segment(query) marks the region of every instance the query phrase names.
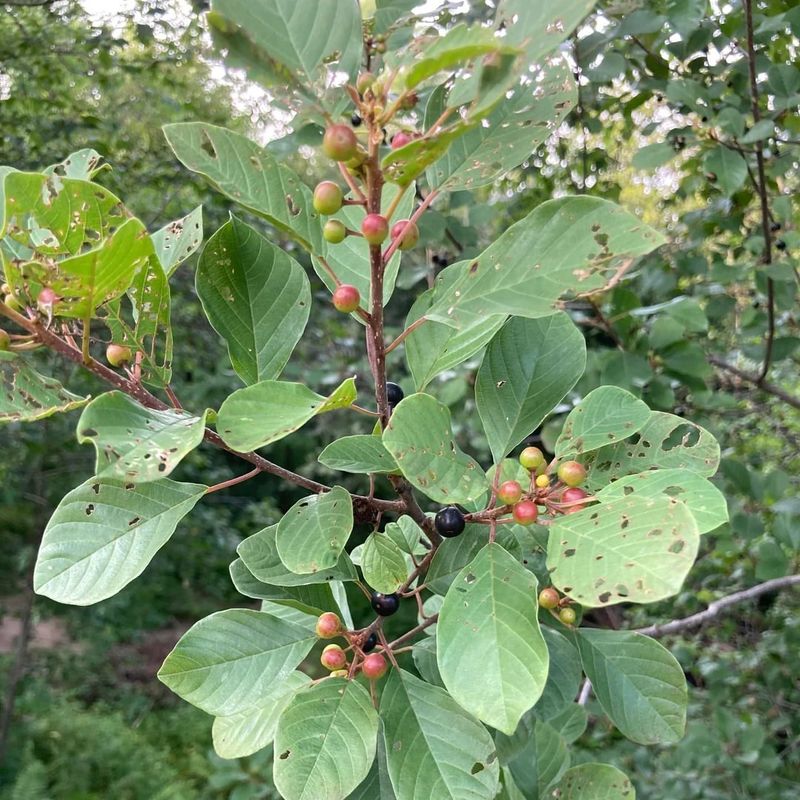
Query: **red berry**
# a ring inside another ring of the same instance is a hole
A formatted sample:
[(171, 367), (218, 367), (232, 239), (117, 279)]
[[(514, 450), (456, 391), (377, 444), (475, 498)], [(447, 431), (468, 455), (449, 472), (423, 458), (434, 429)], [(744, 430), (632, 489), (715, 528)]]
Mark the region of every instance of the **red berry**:
[(573, 513), (581, 510), (585, 508), (585, 504), (576, 502), (588, 497), (587, 493), (583, 489), (576, 487), (572, 487), (564, 490), (561, 496), (561, 502), (565, 504), (575, 503), (575, 505), (568, 505), (566, 508), (562, 509), (564, 513)]
[(355, 134), (349, 126), (342, 124), (336, 124), (327, 128), (323, 137), (322, 148), (327, 156), (336, 161), (347, 161), (355, 156), (358, 151), (358, 142)]
[(522, 495), (522, 488), (518, 481), (510, 480), (500, 484), (497, 493), (498, 500), (503, 504), (513, 504), (518, 503)]
[(379, 653), (371, 653), (365, 657), (362, 666), (362, 672), (364, 676), (371, 680), (376, 680), (382, 677), (386, 673), (388, 666), (384, 657)]
[(342, 284), (333, 292), (333, 305), (339, 311), (345, 313), (352, 313), (359, 307), (360, 301), (360, 293), (356, 287), (348, 284)]
[(560, 598), (558, 591), (552, 587), (547, 587), (540, 592), (539, 597), (539, 605), (543, 608), (548, 610), (555, 609), (558, 605)]
[(409, 133), (404, 131), (401, 131), (394, 135), (391, 141), (391, 149), (398, 149), (408, 144), (412, 141), (412, 137)]
[(338, 615), (332, 612), (324, 612), (318, 619), (316, 625), (316, 633), (320, 638), (329, 639), (334, 638), (342, 634), (343, 628), (341, 621)]
[(398, 246), (400, 250), (407, 250), (413, 248), (417, 243), (419, 239), (419, 230), (416, 224), (407, 220), (400, 220), (392, 226), (391, 233), (391, 238), (394, 240), (403, 235)]
[(530, 471), (534, 471), (545, 464), (545, 458), (542, 452), (539, 448), (531, 446), (532, 447), (527, 447), (520, 453), (519, 460), (521, 465), (526, 469)]
[(566, 625), (573, 625), (577, 619), (577, 615), (574, 609), (570, 607), (565, 607), (558, 612), (559, 620)]
[(318, 213), (326, 215), (334, 214), (341, 209), (343, 201), (343, 194), (341, 188), (335, 183), (331, 181), (323, 181), (316, 186), (313, 197), (313, 206)]
[(560, 480), (568, 486), (572, 487), (576, 487), (583, 483), (586, 477), (586, 469), (578, 461), (566, 461), (559, 465), (557, 473)]
[(106, 351), (106, 358), (110, 365), (114, 367), (119, 367), (127, 363), (131, 360), (132, 354), (131, 349), (126, 346), (115, 344), (108, 344)]
[(380, 245), (387, 237), (389, 233), (389, 229), (388, 222), (384, 216), (374, 213), (366, 215), (361, 225), (361, 231), (365, 239), (372, 245)]
[(345, 667), (347, 660), (346, 654), (340, 646), (336, 644), (332, 644), (324, 647), (320, 660), (322, 665), (330, 670), (339, 670)]
[(323, 227), (323, 236), (328, 243), (336, 244), (340, 243), (347, 237), (347, 228), (340, 220), (328, 220)]
[(538, 515), (538, 507), (532, 500), (526, 500), (518, 503), (512, 508), (512, 514), (516, 522), (523, 525), (528, 525), (536, 522)]

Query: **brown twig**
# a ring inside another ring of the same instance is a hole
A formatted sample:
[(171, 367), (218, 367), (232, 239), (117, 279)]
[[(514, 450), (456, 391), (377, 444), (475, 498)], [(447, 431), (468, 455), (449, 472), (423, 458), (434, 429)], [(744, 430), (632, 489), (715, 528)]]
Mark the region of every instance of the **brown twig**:
[(724, 371), (729, 372), (744, 381), (752, 384), (758, 389), (768, 394), (775, 396), (794, 408), (800, 409), (800, 398), (792, 395), (771, 382), (761, 379), (759, 375), (747, 372), (738, 368), (715, 356), (710, 355), (706, 358), (712, 365)]

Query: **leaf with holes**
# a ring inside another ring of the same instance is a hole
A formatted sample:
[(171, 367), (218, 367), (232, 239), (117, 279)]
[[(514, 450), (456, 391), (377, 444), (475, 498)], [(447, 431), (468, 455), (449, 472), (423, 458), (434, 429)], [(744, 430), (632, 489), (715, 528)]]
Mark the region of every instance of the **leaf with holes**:
[(221, 757), (227, 759), (243, 758), (257, 752), (270, 744), (274, 738), (279, 716), (293, 698), (297, 691), (308, 685), (311, 679), (302, 672), (296, 671), (289, 674), (287, 678), (270, 689), (254, 708), (229, 716), (215, 718), (212, 727), (212, 739), (215, 752)]
[(672, 744), (681, 740), (685, 732), (688, 695), (683, 669), (671, 653), (655, 640), (631, 631), (624, 631), (580, 628), (578, 632), (577, 641), (584, 670), (591, 681), (596, 697), (614, 725), (628, 738), (640, 744)]
[(361, 566), (365, 581), (372, 589), (385, 594), (392, 594), (404, 583), (409, 574), (409, 567), (405, 556), (396, 543), (383, 533), (373, 532), (368, 537), (363, 547), (361, 558)]
[(586, 361), (585, 339), (565, 313), (559, 313), (539, 319), (511, 318), (492, 340), (487, 349), (476, 377), (475, 401), (495, 462), (499, 462), (520, 442), (538, 428), (544, 419), (572, 388), (584, 372)]
[(96, 397), (84, 410), (78, 424), (77, 436), (79, 443), (92, 443), (96, 450), (96, 475), (141, 483), (158, 480), (169, 475), (185, 456), (202, 442), (205, 430), (205, 416), (195, 417), (184, 411), (171, 409), (165, 410), (146, 409), (128, 396), (117, 390)]
[(613, 272), (621, 269), (633, 259), (651, 251), (664, 242), (664, 237), (619, 206), (599, 198), (579, 196), (546, 201), (513, 225), (475, 259), (450, 266), (445, 271), (453, 271), (457, 277), (448, 279), (447, 290), (437, 290), (442, 278), (438, 279), (433, 303), (426, 316), (458, 328), (464, 328), (489, 315), (508, 314), (529, 318), (548, 316), (555, 312), (558, 299), (566, 293), (591, 291), (601, 288)]
[(352, 405), (356, 398), (354, 378), (348, 378), (327, 398), (320, 396), (302, 384), (272, 380), (265, 380), (234, 392), (223, 403), (217, 416), (217, 430), (227, 445), (241, 453), (262, 447), (283, 438), (301, 427), (316, 415)]
[[(474, 559), (486, 543), (485, 530), (484, 526), (473, 524), (467, 524), (464, 531), (460, 536), (444, 540), (436, 550), (426, 576), (426, 583), (431, 591), (440, 595), (445, 595), (458, 574)], [(499, 526), (498, 533), (498, 539), (503, 545), (506, 526)]]
[(88, 181), (93, 180), (96, 175), (104, 170), (111, 169), (111, 165), (102, 163), (103, 158), (96, 150), (89, 148), (85, 148), (71, 154), (61, 162), (51, 165), (43, 170), (44, 174), (78, 179)]
[(350, 473), (383, 473), (396, 472), (398, 468), (396, 463), (383, 444), (380, 436), (363, 434), (342, 437), (326, 446), (318, 457), (318, 461), (328, 468)]
[(353, 510), (349, 493), (341, 487), (334, 487), (331, 491), (308, 497), (297, 502), (286, 513), (278, 525), (276, 536), (277, 551), (283, 564), (294, 573), (301, 574), (314, 573), (334, 567), (339, 560), (353, 527)]
[(320, 220), (312, 205), (312, 193), (292, 170), (277, 161), (271, 153), (245, 137), (223, 128), (203, 123), (177, 123), (164, 126), (165, 135), (177, 158), (189, 169), (204, 175), (215, 188), (250, 211), (262, 217), (310, 251), (321, 254), (326, 252)]
[(584, 606), (595, 607), (624, 602), (650, 603), (675, 595), (679, 590), (697, 555), (699, 540), (697, 525), (689, 509), (684, 503), (665, 496), (647, 497), (632, 496), (589, 507), (581, 511), (557, 518), (551, 526), (548, 544), (547, 563), (553, 583), (563, 592)]
[(368, 774), (376, 753), (379, 720), (367, 690), (357, 682), (334, 678), (329, 678), (313, 686), (297, 692), (279, 718), (275, 737), (273, 773), (276, 788), (285, 800), (341, 800), (357, 787)]
[(405, 398), (397, 406), (383, 435), (383, 444), (395, 459), (404, 476), (416, 487), (434, 501), (446, 503), (466, 503), (481, 498), (489, 490), (485, 475), (477, 462), (458, 448), (453, 438), (450, 410), (430, 395), (419, 393)]
[(156, 254), (163, 269), (168, 277), (199, 248), (203, 240), (203, 228), (202, 205), (199, 205), (185, 217), (172, 221), (151, 235)]
[(339, 559), (332, 567), (309, 574), (299, 575), (289, 570), (280, 559), (277, 546), (278, 524), (265, 528), (240, 542), (236, 551), (246, 566), (258, 580), (271, 585), (290, 587), (335, 581), (355, 581), (357, 577), (354, 567), (346, 553), (342, 554)]
[(523, 714), (535, 704), (543, 693), (548, 671), (548, 649), (540, 629), (537, 614), (537, 579), (497, 543), (488, 543), (456, 578), (446, 594), (437, 625), (437, 656), (440, 673), (447, 689), (459, 704), (482, 721), (508, 734), (512, 734)]
[(181, 638), (165, 660), (158, 673), (158, 679), (184, 700), (214, 716), (229, 716), (251, 710), (278, 683), (288, 678), (309, 652), (317, 638), (313, 630), (262, 612), (243, 609), (228, 609), (208, 616), (193, 625)]
[(306, 327), (311, 307), (310, 283), (302, 267), (281, 249), (273, 245), (253, 228), (234, 216), (211, 237), (205, 247), (197, 268), (196, 288), (206, 314), (215, 330), (225, 339), (231, 361), (239, 377), (248, 385), (279, 376)]
[(486, 728), (460, 707), (444, 689), (428, 684), (401, 669), (393, 669), (384, 687), (380, 703), (380, 715), (383, 722), (389, 774), (398, 800), (423, 800), (428, 797), (440, 800), (493, 800), (499, 787), (499, 768), (494, 744)]
[(85, 405), (89, 401), (89, 397), (81, 397), (68, 391), (55, 379), (42, 375), (31, 368), (24, 359), (13, 353), (0, 351), (0, 423), (36, 421), (60, 412), (67, 412)]
[(627, 438), (641, 429), (647, 422), (650, 416), (650, 409), (646, 404), (630, 393), (615, 386), (601, 386), (588, 394), (567, 416), (561, 433), (555, 445), (555, 456), (560, 459), (576, 457)]
[(707, 479), (686, 469), (659, 469), (619, 478), (594, 496), (603, 503), (619, 498), (634, 496), (643, 497), (666, 496), (675, 498), (685, 503), (695, 519), (700, 535), (709, 532), (728, 521), (727, 501), (722, 492)]
[(169, 539), (179, 522), (194, 506), (207, 490), (205, 486), (181, 483), (165, 479), (136, 486), (108, 478), (93, 477), (67, 494), (61, 501), (46, 526), (35, 567), (33, 583), (36, 592), (59, 602), (76, 605), (90, 605), (112, 596), (141, 574), (155, 554)]
[(597, 763), (584, 763), (568, 770), (562, 777), (555, 790), (559, 800), (635, 800), (636, 795), (635, 789), (625, 774), (612, 765)]
[(616, 479), (650, 469), (685, 469), (705, 477), (711, 476), (716, 472), (720, 458), (720, 447), (713, 435), (700, 426), (675, 415), (666, 412), (652, 411), (647, 422), (631, 438), (595, 451), (587, 465), (590, 469), (586, 485), (592, 490), (602, 488)]
[(390, 150), (384, 157), (381, 163), (381, 167), (387, 180), (402, 187), (407, 187), (432, 164), (438, 161), (448, 150), (454, 141), (463, 136), (466, 132), (475, 127), (476, 123), (466, 123), (460, 120), (449, 126), (415, 139), (402, 147)]

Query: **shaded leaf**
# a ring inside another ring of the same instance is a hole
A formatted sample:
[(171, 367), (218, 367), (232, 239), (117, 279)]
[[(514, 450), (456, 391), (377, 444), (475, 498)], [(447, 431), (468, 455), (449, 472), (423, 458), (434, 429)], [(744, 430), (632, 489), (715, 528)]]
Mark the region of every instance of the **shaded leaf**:
[(384, 473), (397, 471), (398, 467), (393, 458), (384, 446), (380, 437), (372, 435), (352, 435), (340, 438), (325, 447), (318, 457), (318, 461), (328, 468), (350, 473)]

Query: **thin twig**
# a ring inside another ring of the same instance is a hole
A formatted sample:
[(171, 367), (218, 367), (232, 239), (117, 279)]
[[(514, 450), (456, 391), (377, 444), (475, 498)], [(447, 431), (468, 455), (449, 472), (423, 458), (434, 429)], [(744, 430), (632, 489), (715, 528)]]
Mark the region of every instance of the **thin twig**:
[(775, 396), (794, 408), (800, 409), (800, 398), (792, 395), (771, 382), (761, 379), (759, 375), (753, 374), (740, 369), (713, 355), (709, 355), (707, 359), (711, 364), (738, 377), (744, 381), (752, 384), (758, 389), (768, 394)]
[(422, 316), (410, 325), (392, 341), (392, 343), (385, 348), (385, 353), (390, 353), (391, 352), (404, 341), (404, 339), (423, 324), (428, 321), (428, 317)]
[(256, 467), (248, 473), (230, 479), (226, 481), (213, 485), (207, 488), (205, 494), (208, 494), (228, 488), (232, 486), (246, 481), (261, 474), (262, 470), (258, 467)]

